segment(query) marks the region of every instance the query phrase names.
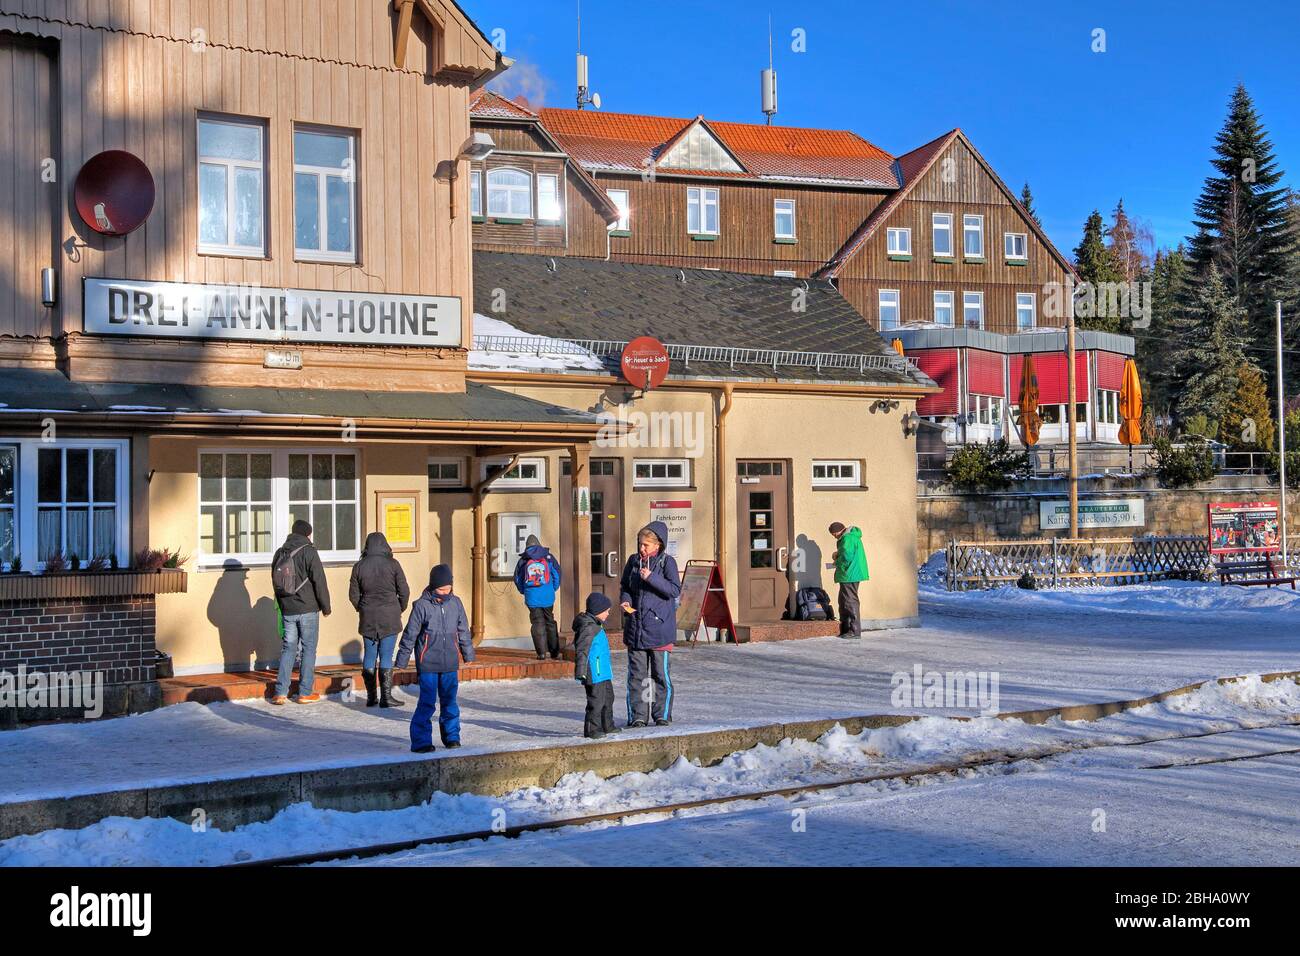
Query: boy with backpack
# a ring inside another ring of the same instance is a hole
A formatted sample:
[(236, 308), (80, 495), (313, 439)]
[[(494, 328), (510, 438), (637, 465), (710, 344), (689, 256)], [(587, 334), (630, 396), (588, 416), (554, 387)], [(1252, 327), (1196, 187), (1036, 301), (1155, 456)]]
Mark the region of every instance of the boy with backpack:
[(413, 605), (397, 654), (396, 667), (405, 667), (414, 654), (418, 674), (419, 698), (410, 726), (411, 751), (417, 753), (428, 753), (435, 750), (432, 740), (432, 718), (440, 702), (439, 727), (442, 743), (449, 749), (460, 747), (460, 712), (457, 700), (459, 663), (462, 657), (466, 663), (474, 661), (475, 653), (465, 610), (459, 598), (453, 594), (453, 578), (450, 566), (441, 563), (431, 570), (428, 587)]
[(598, 739), (608, 734), (617, 732), (613, 719), (612, 710), (614, 697), (610, 651), (604, 624), (610, 614), (612, 603), (609, 598), (598, 592), (592, 592), (586, 599), (585, 610), (576, 616), (572, 625), (575, 637), (575, 679), (584, 685), (586, 696), (584, 736), (590, 739)]
[(318, 553), (311, 541), (312, 527), (306, 520), (294, 521), (291, 532), (273, 557), (271, 565), (272, 582), (283, 623), (282, 653), (279, 666), (276, 690), (271, 704), (282, 705), (287, 704), (293, 667), (300, 645), (301, 651), (298, 704), (311, 704), (319, 701), (321, 696), (314, 692), (314, 669), (319, 633), (319, 614), (331, 615), (330, 597), (323, 567)]
[(538, 660), (544, 660), (549, 652), (551, 659), (558, 659), (560, 655), (558, 626), (554, 616), (554, 606), (561, 580), (560, 566), (549, 550), (542, 546), (536, 535), (528, 535), (526, 546), (517, 563), (514, 576), (515, 586), (524, 597), (529, 613), (532, 639)]

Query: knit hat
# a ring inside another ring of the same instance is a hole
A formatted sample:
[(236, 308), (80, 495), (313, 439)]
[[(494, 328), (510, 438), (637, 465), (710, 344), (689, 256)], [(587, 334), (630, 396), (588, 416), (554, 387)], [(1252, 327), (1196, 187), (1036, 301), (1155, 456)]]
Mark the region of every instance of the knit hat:
[(433, 567), (430, 574), (429, 585), (430, 589), (434, 589), (453, 584), (453, 579), (452, 571), (449, 565), (442, 564)]
[(828, 530), (832, 535), (837, 537), (846, 531), (846, 526), (839, 522), (834, 522), (829, 526)]
[(530, 534), (527, 538), (525, 544), (525, 548), (531, 548), (540, 545), (540, 539), (534, 534)]
[(311, 537), (313, 530), (312, 526), (307, 520), (299, 519), (293, 523), (291, 530), (293, 534), (305, 537)]
[(589, 614), (596, 615), (608, 610), (612, 607), (612, 602), (607, 596), (599, 592), (591, 592), (586, 599), (586, 610)]

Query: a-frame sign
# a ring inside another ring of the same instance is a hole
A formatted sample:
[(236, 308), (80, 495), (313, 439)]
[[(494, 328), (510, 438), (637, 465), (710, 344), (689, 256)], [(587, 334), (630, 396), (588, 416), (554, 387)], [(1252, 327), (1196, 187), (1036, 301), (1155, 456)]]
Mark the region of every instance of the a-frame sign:
[(677, 612), (677, 628), (686, 632), (691, 643), (697, 642), (701, 623), (717, 629), (729, 641), (735, 643), (738, 638), (727, 599), (721, 572), (715, 561), (689, 560), (683, 573), (680, 603)]

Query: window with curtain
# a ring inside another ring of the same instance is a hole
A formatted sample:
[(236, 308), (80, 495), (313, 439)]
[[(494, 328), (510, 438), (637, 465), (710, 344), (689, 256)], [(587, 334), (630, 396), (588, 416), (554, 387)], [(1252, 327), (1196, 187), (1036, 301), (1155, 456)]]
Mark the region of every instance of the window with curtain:
[(116, 448), (94, 447), (42, 447), (37, 450), (37, 560), (42, 563), (58, 553), (67, 558), (75, 556), (83, 562), (117, 553), (118, 541), (118, 452)]
[(17, 484), (17, 450), (13, 447), (0, 447), (0, 565), (9, 566), (17, 552), (17, 526), (16, 522)]
[(356, 142), (353, 134), (307, 129), (296, 129), (294, 133), (294, 185), (295, 253), (299, 258), (349, 262), (356, 262), (355, 235)]
[(216, 555), (269, 555), (275, 548), (272, 525), (273, 513), (272, 458), (270, 453), (242, 453), (202, 454), (200, 458), (200, 546), (204, 553)]
[(264, 181), (264, 126), (260, 121), (248, 120), (201, 118), (198, 122), (199, 205), (198, 210), (199, 251), (212, 253), (259, 256), (265, 254), (264, 227), (266, 196)]
[(518, 169), (505, 167), (489, 170), (487, 174), (488, 208), (488, 215), (510, 218), (532, 218), (532, 177), (527, 173)]

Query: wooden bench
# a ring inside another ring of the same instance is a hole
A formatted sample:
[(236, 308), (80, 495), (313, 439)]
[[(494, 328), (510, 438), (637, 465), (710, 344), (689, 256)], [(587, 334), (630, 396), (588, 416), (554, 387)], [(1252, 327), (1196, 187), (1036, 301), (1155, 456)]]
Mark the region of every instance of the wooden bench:
[(1261, 558), (1232, 562), (1221, 562), (1217, 566), (1221, 587), (1230, 583), (1245, 586), (1265, 585), (1270, 587), (1289, 583), (1292, 590), (1296, 590), (1297, 577), (1280, 574), (1274, 564), (1272, 556), (1266, 555)]

